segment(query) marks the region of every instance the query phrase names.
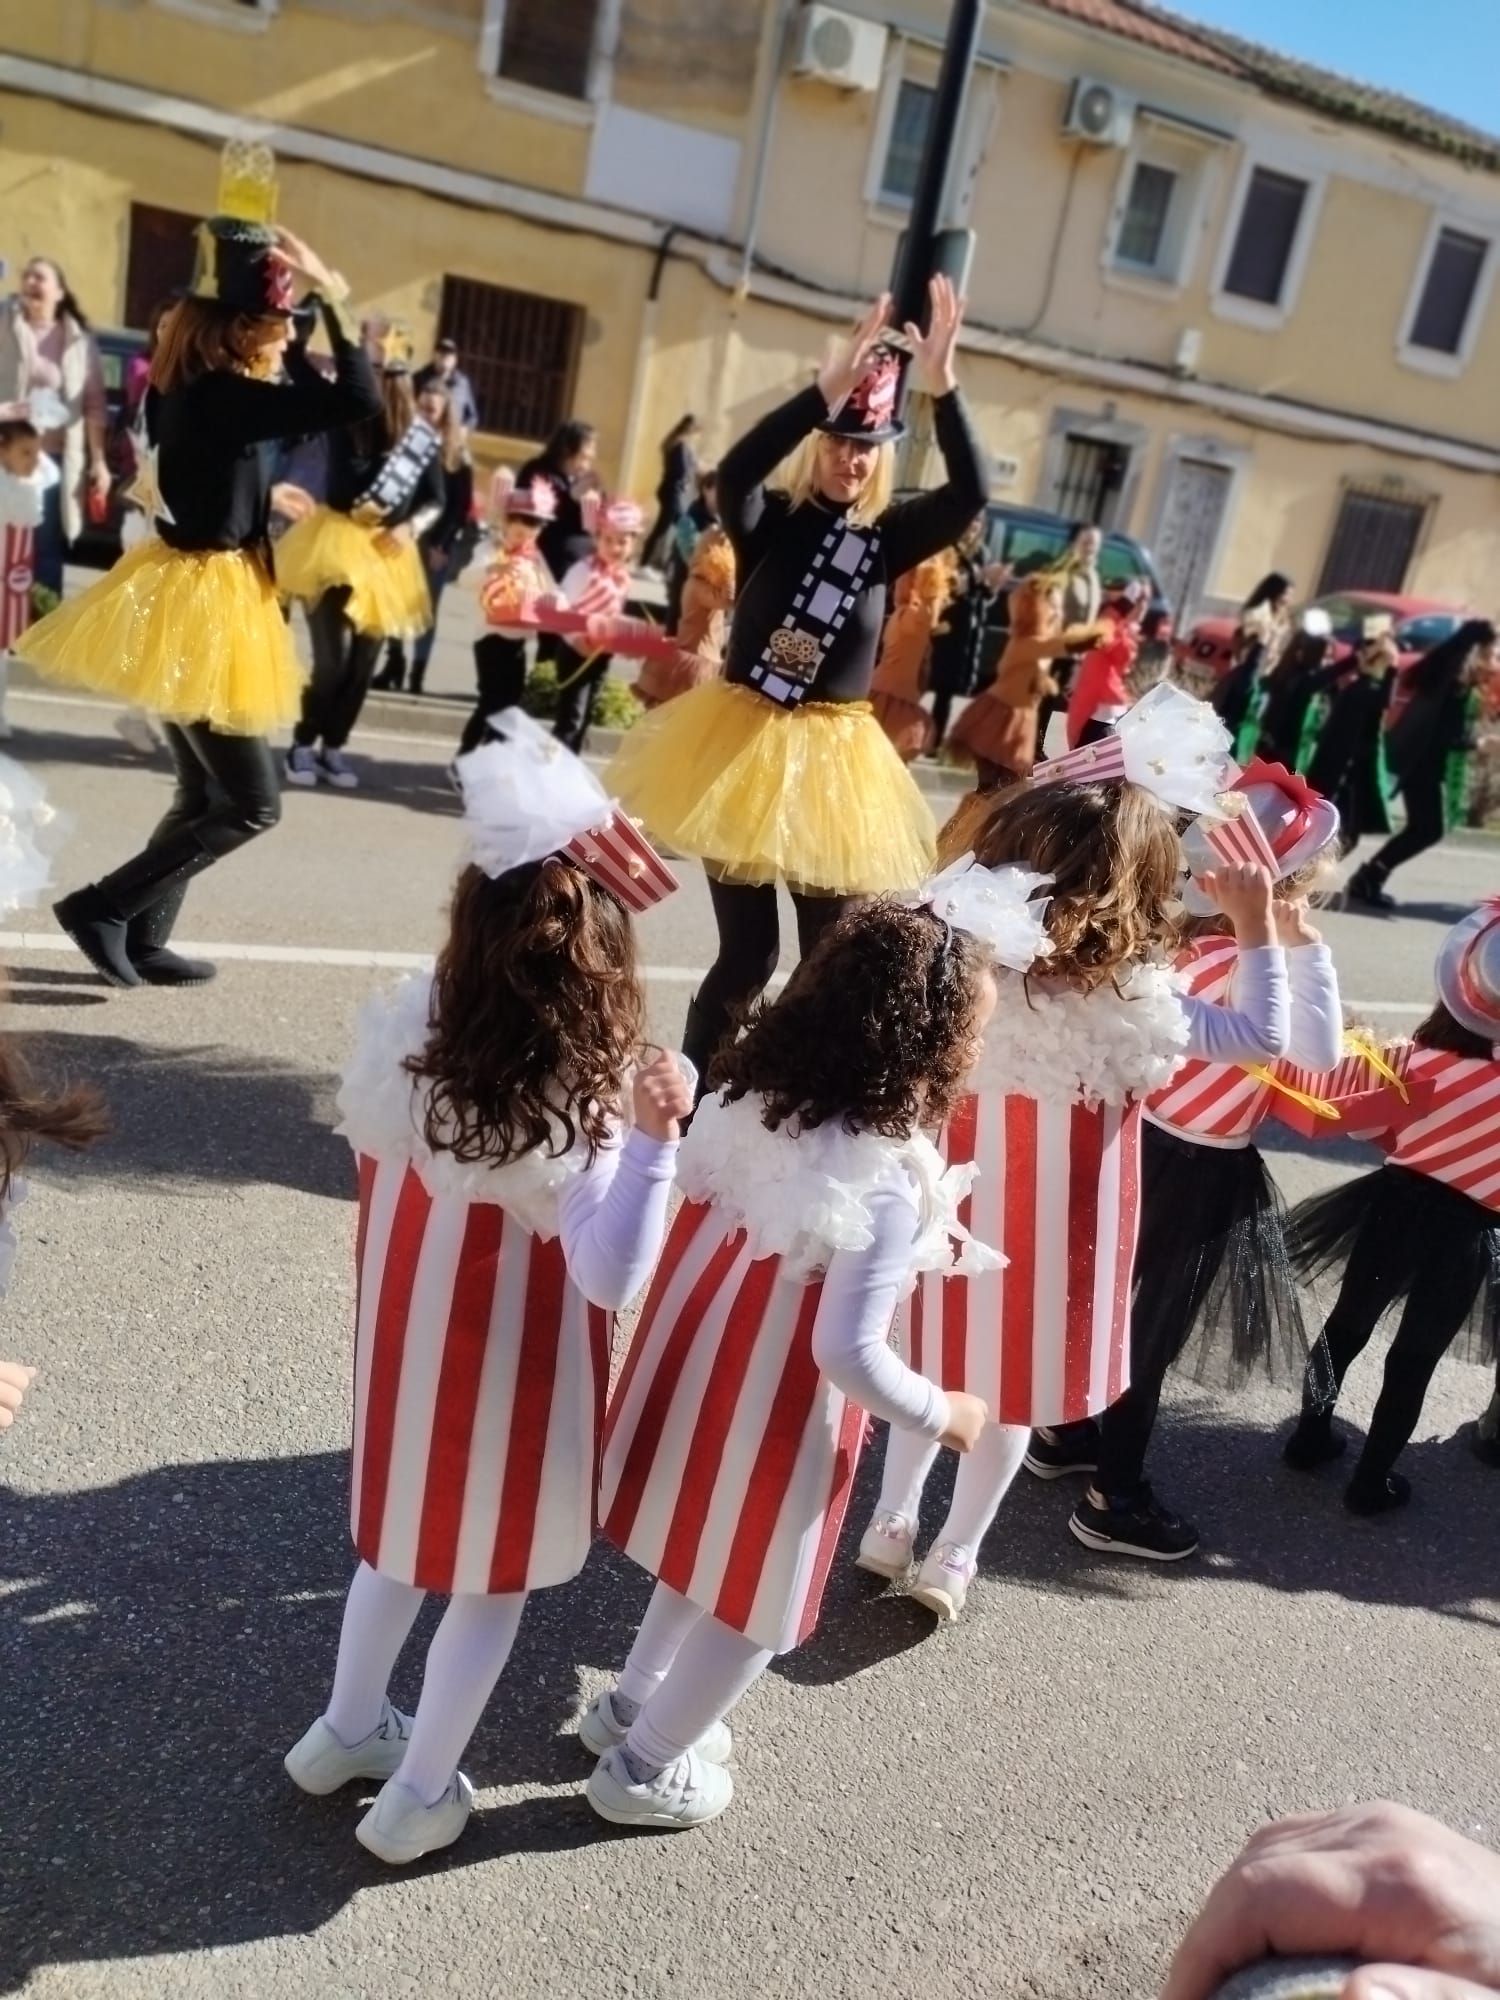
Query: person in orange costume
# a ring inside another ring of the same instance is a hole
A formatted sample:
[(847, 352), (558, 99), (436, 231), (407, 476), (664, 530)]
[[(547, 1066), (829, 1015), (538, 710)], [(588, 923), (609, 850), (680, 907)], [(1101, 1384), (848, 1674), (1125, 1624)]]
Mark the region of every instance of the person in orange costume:
[(932, 718), (922, 704), (934, 634), (952, 597), (956, 567), (951, 551), (944, 551), (906, 574), (896, 585), (895, 607), (882, 635), (881, 651), (872, 686), (872, 702), (877, 719), (903, 760), (908, 763), (929, 749), (934, 735)]
[(1024, 579), (1009, 593), (1010, 632), (993, 684), (963, 711), (949, 738), (956, 753), (976, 764), (980, 791), (1028, 775), (1037, 757), (1039, 708), (1044, 697), (1058, 690), (1047, 663), (1090, 644), (1102, 631), (1099, 625), (1063, 626), (1063, 590), (1058, 579), (1041, 572)]

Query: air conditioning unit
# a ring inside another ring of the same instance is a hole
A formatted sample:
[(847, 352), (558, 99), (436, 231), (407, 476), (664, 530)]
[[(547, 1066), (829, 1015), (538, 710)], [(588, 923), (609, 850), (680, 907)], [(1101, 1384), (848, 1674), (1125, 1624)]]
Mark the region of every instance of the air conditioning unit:
[(792, 74), (851, 91), (875, 92), (882, 79), (888, 30), (882, 23), (861, 19), (823, 4), (804, 5), (796, 24), (793, 46)]
[(1080, 76), (1073, 81), (1063, 124), (1064, 134), (1099, 146), (1123, 147), (1129, 143), (1135, 107), (1114, 85)]

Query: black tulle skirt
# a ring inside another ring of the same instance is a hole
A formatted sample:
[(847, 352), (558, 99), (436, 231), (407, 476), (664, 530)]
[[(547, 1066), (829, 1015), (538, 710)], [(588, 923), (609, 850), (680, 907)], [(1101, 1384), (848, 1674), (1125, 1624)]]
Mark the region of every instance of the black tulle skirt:
[(1306, 1363), (1308, 1344), (1295, 1280), (1288, 1256), (1285, 1205), (1256, 1148), (1208, 1146), (1182, 1138), (1146, 1121), (1142, 1141), (1141, 1226), (1134, 1273), (1131, 1344), (1132, 1379), (1139, 1383), (1177, 1366), (1198, 1381), (1234, 1389), (1255, 1372), (1298, 1374)]
[(1458, 1359), (1494, 1361), (1500, 1327), (1500, 1229), (1494, 1211), (1430, 1176), (1387, 1164), (1300, 1203), (1288, 1219), (1288, 1249), (1297, 1277), (1311, 1283), (1336, 1270), (1355, 1310), (1373, 1311), (1376, 1321), (1412, 1300), (1427, 1308), (1434, 1325), (1458, 1321), (1450, 1349)]

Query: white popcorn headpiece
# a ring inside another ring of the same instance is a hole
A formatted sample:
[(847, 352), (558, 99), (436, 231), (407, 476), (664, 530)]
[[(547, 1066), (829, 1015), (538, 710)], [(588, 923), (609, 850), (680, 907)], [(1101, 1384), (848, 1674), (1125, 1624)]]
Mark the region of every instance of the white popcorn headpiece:
[(1120, 718), (1111, 735), (1035, 766), (1030, 782), (1131, 782), (1152, 793), (1163, 805), (1211, 818), (1224, 817), (1219, 795), (1225, 788), (1231, 765), (1232, 737), (1212, 707), (1166, 682), (1158, 684)]
[(43, 786), (14, 760), (0, 754), (0, 918), (37, 904), (52, 883), (52, 859), (66, 838), (70, 823), (48, 803)]
[(1025, 971), (1054, 948), (1044, 926), (1048, 899), (1032, 900), (1038, 890), (1050, 886), (1053, 877), (1008, 864), (991, 869), (979, 864), (972, 853), (964, 855), (933, 877), (912, 898), (915, 907), (926, 907), (951, 929), (969, 933), (988, 947), (996, 962), (1015, 971)]

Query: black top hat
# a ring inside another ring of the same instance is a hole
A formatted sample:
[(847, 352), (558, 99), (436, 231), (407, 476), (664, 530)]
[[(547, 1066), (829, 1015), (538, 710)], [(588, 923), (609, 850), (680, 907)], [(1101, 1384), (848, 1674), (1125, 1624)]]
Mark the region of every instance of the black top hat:
[(895, 416), (900, 387), (900, 357), (896, 349), (879, 348), (872, 357), (865, 374), (840, 407), (817, 427), (823, 434), (874, 444), (892, 442), (905, 435), (905, 425)]
[(277, 235), (268, 225), (219, 214), (199, 224), (196, 236), (196, 263), (187, 296), (221, 305), (228, 311), (258, 317), (294, 317), (293, 276), (284, 263), (270, 254), (277, 246)]

